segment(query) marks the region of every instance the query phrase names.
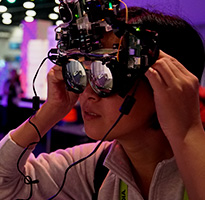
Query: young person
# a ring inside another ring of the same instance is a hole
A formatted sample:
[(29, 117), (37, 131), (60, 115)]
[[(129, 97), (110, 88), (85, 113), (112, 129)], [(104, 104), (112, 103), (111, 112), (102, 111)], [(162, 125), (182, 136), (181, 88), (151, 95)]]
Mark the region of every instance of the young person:
[[(98, 200), (111, 199), (115, 200), (122, 199), (140, 200), (145, 199), (156, 200), (182, 200), (187, 192), (190, 200), (200, 200), (205, 199), (204, 187), (205, 183), (205, 136), (199, 112), (199, 82), (204, 66), (204, 51), (203, 44), (198, 34), (188, 23), (181, 19), (135, 7), (129, 9), (129, 23), (142, 24), (148, 29), (158, 32), (160, 53), (158, 59), (148, 70), (143, 77), (137, 80), (135, 95), (136, 102), (129, 114), (123, 116), (101, 145), (95, 154), (69, 170), (66, 176), (65, 182), (61, 191), (55, 199), (91, 199), (95, 192), (93, 180), (95, 175), (95, 170), (98, 160), (104, 151), (109, 147), (109, 151), (103, 163), (109, 170), (99, 189)], [(47, 199), (56, 194), (61, 186), (68, 166), (89, 154), (98, 143), (85, 144), (47, 154), (42, 154), (36, 158), (31, 152), (35, 145), (30, 146), (20, 161), (19, 167), (27, 177), (27, 183), (30, 179), (39, 181), (39, 183), (25, 184), (24, 179), (17, 169), (16, 164), (20, 155), (25, 147), (39, 140), (38, 134), (32, 123), (36, 126), (42, 136), (69, 112), (79, 98), (86, 134), (96, 140), (101, 140), (120, 115), (119, 109), (125, 99), (116, 94), (103, 98), (99, 97), (88, 84), (83, 93), (79, 95), (66, 90), (62, 75), (62, 67), (54, 66), (48, 74), (48, 99), (31, 119), (12, 131), (0, 143), (0, 199)], [(119, 41), (114, 34), (104, 38), (107, 46), (111, 46), (114, 40)], [(133, 94), (133, 87), (128, 94)], [(112, 41), (109, 45), (108, 39)]]

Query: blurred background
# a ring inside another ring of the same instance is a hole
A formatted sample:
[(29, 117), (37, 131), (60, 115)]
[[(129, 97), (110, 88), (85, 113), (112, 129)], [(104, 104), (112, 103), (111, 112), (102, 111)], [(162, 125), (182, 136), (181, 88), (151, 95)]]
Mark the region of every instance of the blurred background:
[[(55, 34), (54, 30), (56, 26), (62, 23), (59, 17), (58, 9), (59, 5), (59, 0), (0, 0), (0, 139), (10, 130), (16, 127), (32, 114), (32, 105), (31, 100), (33, 96), (32, 81), (35, 73), (41, 62), (47, 55), (48, 51), (56, 46)], [(42, 151), (50, 152), (58, 148), (64, 148), (77, 144), (92, 141), (84, 134), (83, 124), (80, 112), (80, 108), (77, 103), (72, 111), (47, 134), (36, 150), (36, 154)], [(139, 6), (147, 8), (159, 10), (171, 14), (178, 15), (190, 22), (198, 31), (204, 41), (205, 36), (205, 0), (123, 0), (129, 6)], [(53, 65), (50, 61), (46, 61), (43, 65), (37, 78), (35, 84), (37, 92), (41, 99), (41, 104), (46, 98), (46, 93), (47, 89), (46, 80), (46, 74)], [(201, 84), (205, 86), (205, 81), (203, 77)]]

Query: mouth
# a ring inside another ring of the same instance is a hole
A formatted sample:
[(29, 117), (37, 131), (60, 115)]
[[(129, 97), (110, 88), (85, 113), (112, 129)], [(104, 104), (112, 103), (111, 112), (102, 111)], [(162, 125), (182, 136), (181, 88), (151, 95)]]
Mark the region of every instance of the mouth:
[(94, 112), (89, 111), (85, 111), (84, 110), (83, 115), (84, 120), (88, 121), (100, 118), (102, 116), (99, 115)]

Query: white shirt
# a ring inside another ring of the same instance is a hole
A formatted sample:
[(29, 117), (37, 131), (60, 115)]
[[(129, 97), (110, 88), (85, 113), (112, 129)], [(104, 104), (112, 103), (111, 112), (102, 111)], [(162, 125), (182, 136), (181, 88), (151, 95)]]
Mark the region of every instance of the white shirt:
[[(143, 199), (132, 175), (128, 158), (123, 149), (117, 141), (111, 142), (103, 142), (97, 152), (91, 157), (76, 166), (75, 166), (68, 171), (65, 184), (60, 194), (54, 199), (59, 200), (91, 200), (94, 189), (93, 183), (95, 167), (98, 159), (101, 153), (108, 145), (112, 145), (106, 158), (105, 157), (104, 165), (110, 170), (107, 175), (99, 191), (99, 200), (119, 200), (119, 192), (120, 180), (123, 180), (128, 186), (128, 199), (131, 200), (144, 200)], [(33, 154), (28, 150), (20, 162), (20, 167), (24, 174), (32, 177), (32, 181), (38, 179), (39, 183), (33, 185), (33, 194), (31, 199), (36, 200), (45, 200), (56, 194), (62, 183), (65, 171), (70, 164), (89, 154), (98, 143), (91, 143), (77, 146), (63, 150), (58, 150), (55, 152), (48, 154), (44, 153), (35, 158)], [(0, 200), (28, 199), (30, 192), (30, 185), (24, 184), (24, 179), (17, 169), (17, 161), (23, 149), (12, 141), (8, 134), (0, 143)], [(176, 165), (174, 158), (158, 163), (153, 176), (149, 192), (149, 200), (183, 200), (184, 188), (183, 183)]]

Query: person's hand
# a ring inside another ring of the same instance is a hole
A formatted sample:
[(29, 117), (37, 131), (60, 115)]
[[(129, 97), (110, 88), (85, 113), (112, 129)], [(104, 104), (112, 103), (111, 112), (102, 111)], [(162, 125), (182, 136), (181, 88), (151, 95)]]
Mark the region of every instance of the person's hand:
[(69, 92), (66, 88), (66, 87), (62, 74), (62, 67), (56, 65), (50, 70), (47, 76), (48, 84), (48, 90), (47, 101), (46, 103), (50, 105), (52, 109), (57, 109), (59, 114), (60, 112), (62, 115), (63, 116), (67, 114), (72, 108), (78, 99), (78, 95), (72, 92)]
[(197, 78), (191, 73), (180, 63), (174, 58), (161, 51), (160, 50), (159, 58), (156, 62), (145, 74), (149, 80), (154, 92), (154, 97), (158, 119), (162, 129), (165, 134), (169, 140), (174, 141), (178, 140), (183, 141), (189, 133), (194, 133), (194, 130), (201, 129), (201, 123), (199, 107), (199, 97), (198, 93), (199, 87), (199, 82)]

